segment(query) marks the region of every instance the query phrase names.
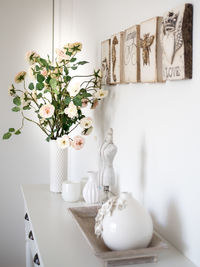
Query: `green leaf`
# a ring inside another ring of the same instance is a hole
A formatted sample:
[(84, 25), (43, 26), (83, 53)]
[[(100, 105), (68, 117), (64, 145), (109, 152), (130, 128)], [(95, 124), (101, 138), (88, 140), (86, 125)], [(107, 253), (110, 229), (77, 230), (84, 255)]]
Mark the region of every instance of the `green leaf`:
[(63, 128), (65, 131), (69, 131), (71, 125), (65, 124), (63, 124)]
[(43, 66), (48, 67), (49, 66), (48, 63), (45, 59), (41, 58), (40, 57), (40, 62)]
[(82, 102), (80, 98), (79, 97), (75, 97), (73, 100), (74, 105), (78, 106), (82, 106)]
[(13, 128), (9, 128), (9, 132), (14, 132), (16, 130)]
[(47, 142), (50, 142), (51, 138), (49, 135), (46, 139)]
[(19, 130), (18, 129), (15, 133), (15, 135), (17, 135), (21, 134), (21, 131)]
[(19, 96), (17, 96), (13, 99), (13, 103), (18, 106), (22, 105), (21, 104), (21, 100)]
[(81, 65), (83, 65), (88, 63), (90, 62), (85, 61), (81, 61), (76, 64)]
[(31, 108), (29, 105), (28, 106), (24, 106), (23, 109), (24, 110), (30, 110)]
[(37, 82), (36, 87), (38, 90), (42, 90), (44, 87), (44, 83), (38, 83)]
[(65, 65), (64, 67), (64, 71), (67, 76), (69, 72), (69, 71), (67, 67)]
[(46, 89), (45, 88), (44, 93), (48, 93), (49, 92), (50, 94), (51, 90), (50, 89)]
[(91, 97), (93, 95), (91, 94), (86, 92), (86, 93), (81, 94), (82, 97), (84, 98)]
[(37, 72), (38, 70), (39, 72), (40, 68), (37, 64), (35, 68)]
[(78, 68), (74, 66), (70, 68), (73, 70), (76, 70)]
[(54, 94), (58, 95), (59, 93), (60, 92), (56, 89), (53, 89)]
[(70, 62), (74, 62), (78, 59), (75, 58), (71, 58)]
[(20, 111), (20, 107), (13, 107), (12, 110), (13, 112), (17, 112)]
[(55, 89), (57, 85), (57, 80), (53, 78), (52, 78), (49, 83), (51, 84), (49, 85), (53, 88), (51, 89)]
[(68, 95), (65, 99), (65, 102), (67, 106), (68, 106), (71, 101), (71, 97), (69, 96)]
[(72, 52), (66, 51), (66, 53), (64, 54), (71, 56), (72, 54)]
[(4, 134), (3, 137), (4, 140), (8, 139), (13, 135), (9, 132), (8, 132)]
[(37, 99), (40, 99), (42, 97), (42, 93), (40, 93), (37, 95)]
[(71, 76), (66, 76), (65, 75), (64, 80), (66, 83), (71, 80)]
[(45, 77), (43, 75), (39, 74), (37, 74), (37, 80), (40, 84), (41, 83), (45, 80)]
[(46, 80), (46, 83), (49, 84), (51, 77), (49, 75)]
[(34, 89), (34, 84), (31, 82), (28, 87), (31, 91), (32, 90)]

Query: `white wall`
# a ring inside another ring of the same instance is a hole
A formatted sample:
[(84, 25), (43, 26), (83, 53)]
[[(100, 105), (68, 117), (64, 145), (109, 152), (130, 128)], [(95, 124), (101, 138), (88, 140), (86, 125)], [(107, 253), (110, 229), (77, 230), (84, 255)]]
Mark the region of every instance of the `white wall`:
[(2, 141), (2, 135), (11, 127), (17, 127), (21, 125), (20, 116), (11, 111), (12, 106), (12, 99), (8, 94), (8, 87), (13, 81), (15, 74), (22, 70), (26, 69), (28, 65), (25, 62), (25, 53), (29, 50), (34, 49), (44, 56), (48, 53), (51, 54), (52, 24), (52, 1), (46, 0), (19, 0), (15, 1), (11, 0), (0, 0), (0, 34), (1, 38), (0, 45), (0, 58), (1, 62), (0, 67), (0, 120), (1, 124), (0, 131), (0, 168), (1, 172), (0, 179), (0, 267), (21, 267), (25, 266), (24, 228), (24, 219), (23, 202), (20, 190), (20, 184), (33, 183), (48, 183), (48, 145), (44, 140), (45, 138), (39, 129), (27, 122), (21, 136), (16, 136), (8, 141)]
[[(200, 2), (193, 0), (194, 8), (194, 64), (193, 79), (189, 81), (173, 82), (152, 85), (134, 84), (113, 86), (109, 87), (109, 96), (94, 114), (96, 130), (92, 136), (88, 138), (85, 148), (81, 151), (72, 151), (71, 156), (71, 165), (70, 176), (78, 179), (86, 174), (87, 169), (98, 169), (98, 145), (102, 142), (102, 138), (109, 127), (114, 127), (114, 141), (118, 147), (118, 153), (115, 160), (115, 166), (117, 182), (116, 188), (120, 190), (130, 190), (135, 196), (148, 207), (160, 232), (196, 264), (200, 267), (200, 259), (199, 250), (200, 244), (199, 227), (200, 223), (199, 194), (199, 185), (200, 168), (198, 163), (200, 156), (200, 125), (199, 120), (200, 108), (199, 73), (200, 55), (199, 51), (200, 45), (199, 19), (200, 7)], [(24, 267), (24, 253), (23, 204), (19, 186), (22, 183), (43, 183), (48, 182), (48, 146), (40, 130), (27, 123), (22, 135), (14, 138), (7, 142), (0, 140), (0, 165), (1, 169), (0, 190), (0, 267)], [(167, 10), (184, 2), (180, 0), (139, 0), (56, 0), (59, 10), (56, 10), (56, 46), (69, 41), (82, 41), (84, 45), (83, 58), (87, 59), (92, 63), (83, 70), (88, 72), (100, 63), (100, 42), (113, 34), (130, 26), (157, 15), (161, 15)], [(11, 126), (17, 127), (20, 122), (17, 115), (9, 111), (12, 105), (11, 100), (7, 93), (7, 89), (15, 74), (26, 67), (24, 60), (24, 55), (26, 51), (33, 48), (43, 55), (51, 52), (51, 27), (52, 19), (51, 0), (26, 0), (0, 0), (0, 31), (1, 35), (0, 52), (1, 63), (0, 68), (0, 119), (1, 125), (0, 136)]]
[[(160, 232), (197, 265), (200, 266), (200, 237), (199, 233), (200, 217), (200, 209), (197, 205), (200, 201), (199, 191), (200, 183), (200, 89), (199, 85), (200, 79), (199, 71), (200, 59), (200, 23), (199, 19), (200, 9), (200, 2), (193, 0), (194, 8), (194, 52), (193, 79), (188, 81), (168, 82), (164, 84), (133, 84), (112, 86), (108, 87), (109, 93), (108, 97), (94, 115), (96, 119), (96, 129), (97, 143), (94, 136), (88, 141), (88, 147), (78, 153), (71, 152), (71, 177), (81, 177), (87, 170), (98, 167), (98, 155), (97, 151), (98, 145), (102, 141), (102, 137), (110, 126), (114, 128), (114, 141), (118, 147), (118, 151), (115, 161), (115, 167), (117, 182), (116, 187), (123, 191), (130, 191), (149, 209)], [(170, 0), (166, 1), (156, 0), (103, 0), (99, 1), (89, 0), (73, 0), (73, 14), (71, 21), (73, 30), (70, 38), (75, 41), (82, 41), (84, 46), (84, 55), (91, 63), (91, 68), (100, 64), (100, 42), (108, 38), (113, 34), (149, 18), (162, 14), (166, 11), (185, 2), (181, 0)], [(62, 9), (61, 22), (64, 30), (66, 17)], [(62, 40), (67, 39), (68, 35), (62, 36)], [(67, 1), (61, 0), (60, 4)]]

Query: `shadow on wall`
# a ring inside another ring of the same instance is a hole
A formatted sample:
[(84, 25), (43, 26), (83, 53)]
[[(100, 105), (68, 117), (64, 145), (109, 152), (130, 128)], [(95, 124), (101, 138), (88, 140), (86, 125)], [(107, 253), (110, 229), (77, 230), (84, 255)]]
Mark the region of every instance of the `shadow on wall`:
[[(151, 212), (155, 227), (155, 230), (159, 232), (166, 240), (170, 240), (170, 241), (176, 248), (184, 253), (187, 249), (186, 245), (184, 242), (184, 235), (183, 231), (182, 220), (179, 214), (179, 211), (175, 200), (171, 199), (169, 202), (168, 207), (166, 210), (166, 214), (165, 223), (164, 225), (157, 223), (158, 220), (154, 212)], [(140, 185), (139, 183), (141, 195), (140, 200), (142, 205), (146, 206), (145, 203), (145, 195), (147, 183), (146, 178), (147, 153), (146, 148), (145, 136), (144, 134), (141, 141), (140, 156)]]
[(183, 238), (184, 234), (182, 229), (183, 229), (180, 216), (179, 217), (179, 212), (174, 200), (172, 199), (169, 204), (166, 219), (166, 224), (163, 230), (161, 227), (161, 231), (163, 231), (163, 233), (166, 239), (171, 241), (173, 245), (183, 252), (187, 250), (186, 244), (184, 243)]
[(145, 135), (143, 135), (142, 138), (141, 142), (140, 155), (140, 167), (139, 182), (140, 198), (140, 200), (141, 204), (145, 206), (145, 197), (146, 181), (146, 148)]
[(170, 243), (176, 247), (176, 248), (183, 253), (187, 250), (187, 246), (184, 242), (184, 235), (183, 230), (182, 221), (179, 215), (179, 212), (174, 200), (172, 199), (169, 204), (168, 207), (165, 220), (165, 224), (161, 225), (156, 222), (156, 217), (153, 212), (151, 214), (154, 222), (155, 230), (158, 231), (168, 242), (170, 239)]

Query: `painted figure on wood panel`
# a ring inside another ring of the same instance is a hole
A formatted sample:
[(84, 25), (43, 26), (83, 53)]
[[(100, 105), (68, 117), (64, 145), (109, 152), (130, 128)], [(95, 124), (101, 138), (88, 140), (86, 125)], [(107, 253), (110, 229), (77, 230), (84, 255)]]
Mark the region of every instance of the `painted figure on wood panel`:
[(124, 52), (125, 50), (124, 57), (124, 64), (126, 65), (130, 64), (134, 66), (136, 63), (137, 58), (136, 55), (136, 51), (137, 40), (136, 42), (137, 32), (135, 31), (128, 33), (125, 40), (125, 45)]
[(102, 84), (109, 84), (109, 65), (107, 57), (106, 59), (105, 57), (102, 61), (101, 66), (102, 74), (103, 72), (102, 79)]
[(112, 74), (113, 80), (115, 83), (117, 79), (116, 76), (115, 72), (116, 60), (116, 48), (115, 46), (119, 43), (117, 38), (115, 35), (112, 41)]
[(179, 15), (179, 13), (174, 13), (176, 12), (170, 11), (163, 19), (163, 49), (167, 59), (170, 64), (172, 64), (176, 53), (181, 47), (183, 45), (182, 28), (182, 18), (180, 19), (178, 23), (177, 23)]
[(108, 85), (110, 82), (110, 39), (107, 39), (101, 43), (101, 63), (102, 79), (102, 85)]
[(150, 33), (147, 33), (143, 35), (143, 39), (140, 39), (140, 46), (142, 49), (143, 65), (150, 65), (150, 59), (149, 55), (151, 51), (151, 48), (150, 48), (153, 43), (154, 39), (154, 37), (152, 34), (150, 37)]

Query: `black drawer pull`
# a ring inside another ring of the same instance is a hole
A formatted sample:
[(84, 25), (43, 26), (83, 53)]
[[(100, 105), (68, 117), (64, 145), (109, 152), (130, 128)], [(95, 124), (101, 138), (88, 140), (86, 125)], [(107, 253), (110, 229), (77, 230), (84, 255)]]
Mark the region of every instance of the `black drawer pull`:
[(37, 252), (34, 257), (34, 260), (33, 260), (35, 264), (40, 265), (40, 263), (39, 258)]
[(27, 213), (26, 212), (24, 219), (25, 217), (25, 220), (29, 221), (29, 218)]
[(30, 231), (28, 237), (30, 238), (28, 239), (34, 240), (33, 234), (32, 231)]

